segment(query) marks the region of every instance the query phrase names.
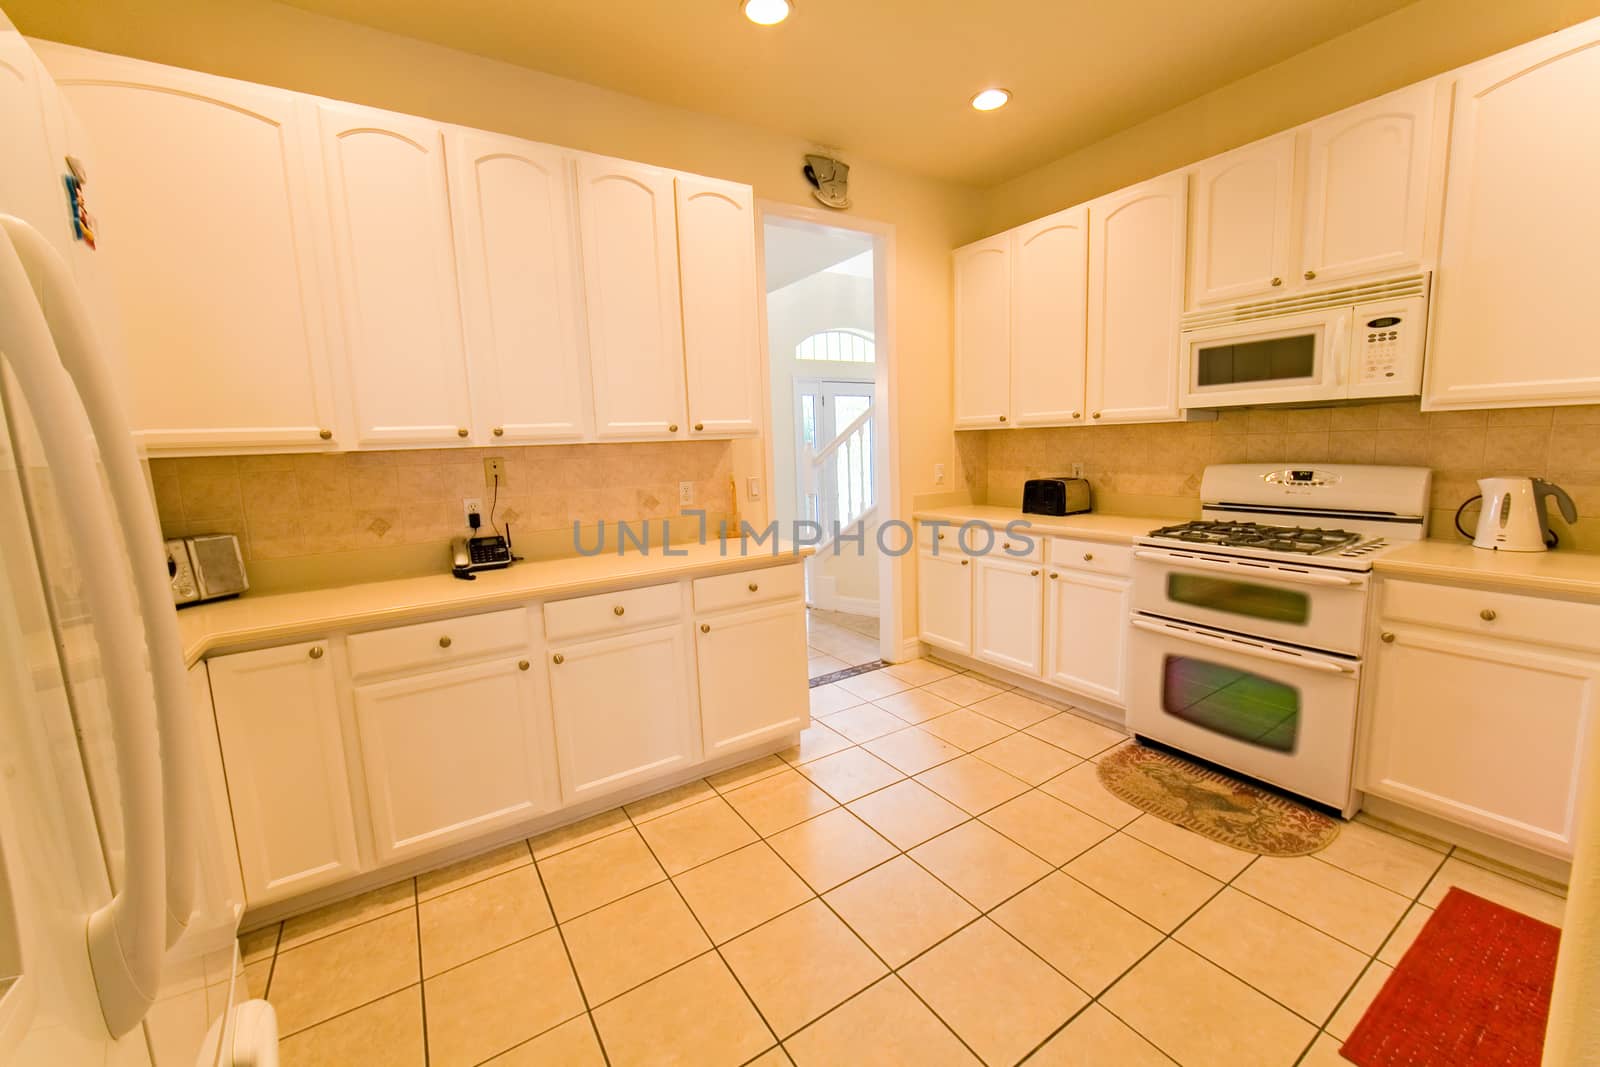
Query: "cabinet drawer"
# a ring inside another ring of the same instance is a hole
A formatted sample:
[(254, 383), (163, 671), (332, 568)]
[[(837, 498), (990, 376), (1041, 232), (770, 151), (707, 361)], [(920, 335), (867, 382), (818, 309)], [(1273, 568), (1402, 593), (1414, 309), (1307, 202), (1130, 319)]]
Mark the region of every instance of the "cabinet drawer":
[(681, 594), (678, 584), (671, 583), (547, 603), (543, 606), (547, 641), (552, 643), (576, 638), (617, 633), (673, 620), (681, 615)]
[(1049, 540), (1048, 561), (1052, 566), (1070, 568), (1106, 574), (1126, 576), (1131, 573), (1132, 548), (1128, 546), (1076, 539), (1054, 538)]
[[(964, 534), (960, 524), (941, 525), (937, 528), (919, 523), (919, 544), (922, 549), (933, 550), (936, 540), (939, 555), (964, 553), (977, 556), (987, 555), (1022, 562), (1042, 562), (1044, 541), (1037, 533), (1020, 536), (1007, 535), (1003, 527), (989, 527), (993, 539), (981, 529), (974, 528)], [(1027, 554), (1014, 554), (1007, 550), (1007, 546), (1019, 548), (1031, 541), (1033, 546)]]
[(802, 566), (798, 563), (784, 566), (697, 579), (693, 583), (695, 612), (706, 612), (743, 607), (802, 596), (804, 585)]
[(1381, 615), (1384, 620), (1394, 619), (1545, 645), (1600, 652), (1600, 606), (1539, 597), (1407, 581), (1384, 581)]
[(354, 678), (415, 669), (430, 669), (496, 653), (529, 648), (525, 609), (518, 608), (351, 635), (346, 641), (351, 674)]

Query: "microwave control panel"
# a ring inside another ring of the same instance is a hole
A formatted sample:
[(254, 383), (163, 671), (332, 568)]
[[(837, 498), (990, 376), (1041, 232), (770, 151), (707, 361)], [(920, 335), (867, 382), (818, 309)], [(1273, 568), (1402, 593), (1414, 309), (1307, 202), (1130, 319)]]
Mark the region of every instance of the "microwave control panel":
[(1351, 332), (1349, 382), (1351, 396), (1409, 395), (1420, 390), (1422, 357), (1425, 340), (1425, 302), (1418, 297), (1387, 303), (1374, 303), (1355, 307)]

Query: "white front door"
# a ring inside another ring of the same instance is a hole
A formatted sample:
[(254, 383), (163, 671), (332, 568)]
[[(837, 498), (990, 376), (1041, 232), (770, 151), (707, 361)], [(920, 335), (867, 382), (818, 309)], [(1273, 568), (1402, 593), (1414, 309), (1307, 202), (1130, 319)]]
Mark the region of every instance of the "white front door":
[(795, 382), (796, 484), (798, 488), (797, 518), (819, 521), (857, 514), (875, 498), (873, 491), (873, 450), (870, 431), (859, 441), (847, 443), (836, 452), (837, 462), (816, 465), (813, 458), (870, 409), (874, 400), (874, 382), (801, 379)]

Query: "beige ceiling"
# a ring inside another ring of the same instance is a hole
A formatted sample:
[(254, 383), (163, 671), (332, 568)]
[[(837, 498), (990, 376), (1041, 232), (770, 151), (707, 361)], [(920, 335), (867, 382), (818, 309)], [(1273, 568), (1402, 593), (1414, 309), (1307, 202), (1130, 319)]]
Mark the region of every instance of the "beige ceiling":
[[(298, 7), (663, 102), (772, 129), (928, 176), (981, 186), (1000, 182), (1408, 4), (1413, 0), (797, 0), (795, 14), (780, 27), (760, 28), (742, 18), (737, 0), (302, 0), (287, 0)], [(1001, 112), (980, 115), (967, 106), (971, 94), (991, 84), (1012, 88), (1015, 101)]]

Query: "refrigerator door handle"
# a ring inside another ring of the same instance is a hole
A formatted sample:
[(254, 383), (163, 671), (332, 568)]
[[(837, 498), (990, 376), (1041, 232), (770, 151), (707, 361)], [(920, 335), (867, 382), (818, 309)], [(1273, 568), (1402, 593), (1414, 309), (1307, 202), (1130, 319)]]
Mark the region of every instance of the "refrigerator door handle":
[(155, 690), (165, 805), (167, 908), (166, 946), (171, 947), (183, 933), (193, 913), (197, 874), (195, 813), (200, 809), (199, 783), (184, 657), (166, 569), (166, 552), (157, 516), (110, 365), (92, 329), (89, 313), (67, 265), (38, 230), (13, 217), (0, 215), (0, 226), (6, 230), (36, 290), (60, 362), (74, 383), (91, 427), (130, 560)]
[(82, 590), (101, 655), (124, 826), (125, 860), (119, 886), (109, 902), (87, 917), (86, 936), (89, 959), (108, 1032), (118, 1038), (135, 1028), (147, 1013), (158, 991), (166, 943), (165, 829), (157, 717), (151, 685), (145, 682), (143, 633), (133, 624), (139, 608), (122, 566), (122, 548), (115, 537), (116, 521), (105, 499), (78, 396), (59, 360), (34, 281), (52, 268), (66, 273), (67, 267), (46, 243), (47, 256), (30, 255), (31, 276), (13, 242), (15, 234), (43, 239), (22, 221), (0, 214), (0, 347), (28, 404), (51, 463), (68, 537), (83, 577)]

